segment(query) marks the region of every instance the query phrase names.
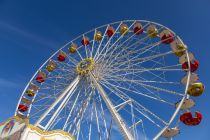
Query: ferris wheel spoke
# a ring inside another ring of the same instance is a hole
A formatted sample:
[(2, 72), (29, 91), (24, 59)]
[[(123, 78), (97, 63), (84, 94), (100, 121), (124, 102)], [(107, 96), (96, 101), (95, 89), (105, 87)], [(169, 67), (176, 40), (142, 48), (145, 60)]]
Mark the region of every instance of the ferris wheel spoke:
[(84, 59), (80, 52), (79, 51), (80, 47), (81, 49), (82, 47), (81, 45), (76, 51), (76, 52), (81, 60), (83, 60)]
[(59, 85), (55, 84), (51, 84), (53, 85), (47, 84), (43, 84), (40, 89), (39, 91), (44, 90), (50, 90), (50, 92), (58, 90), (64, 90), (62, 89), (66, 87), (66, 85), (58, 84)]
[(134, 109), (148, 120), (153, 124), (159, 128), (160, 128), (162, 127), (158, 124), (152, 119), (147, 115), (135, 107), (134, 108)]
[[(135, 114), (132, 103), (130, 105), (130, 110), (132, 111), (130, 111), (132, 115), (131, 114), (132, 118), (132, 124), (135, 124), (130, 130), (134, 131), (133, 132), (133, 135), (136, 140), (137, 138), (137, 133), (136, 126), (138, 125), (136, 125)], [(141, 119), (141, 121), (142, 121), (142, 120)]]
[[(119, 52), (116, 52), (116, 54), (113, 54), (113, 58), (110, 54), (105, 55), (108, 57), (104, 58), (103, 64), (106, 65), (108, 65), (109, 66), (115, 62), (115, 63), (119, 63), (125, 59), (129, 58), (129, 57), (133, 55), (123, 55), (122, 53), (124, 52), (120, 52), (121, 50), (125, 50), (125, 48), (121, 49), (120, 47), (119, 50), (120, 48)], [(131, 50), (126, 53), (128, 54), (133, 52), (136, 53), (137, 50)], [(121, 53), (122, 56), (123, 57), (118, 57)]]
[(104, 109), (102, 104), (102, 100), (99, 94), (98, 96), (99, 101), (101, 112), (102, 120), (104, 124), (105, 130), (105, 138), (108, 138), (108, 134), (107, 123), (106, 123)]
[(184, 94), (174, 91), (162, 88), (161, 88), (154, 86), (142, 83), (138, 83), (133, 81), (129, 81), (138, 85), (139, 85), (150, 88), (160, 91), (161, 91), (172, 94), (180, 96), (182, 96), (183, 98)]
[(51, 127), (53, 131), (53, 129), (61, 120), (65, 118), (66, 117), (61, 117), (56, 120), (55, 121), (54, 125), (53, 123), (52, 125)]
[(79, 77), (78, 77), (76, 78), (75, 78), (73, 82), (68, 86), (70, 87), (67, 87), (64, 91), (58, 98), (51, 106), (51, 107), (47, 109), (37, 121), (35, 124), (35, 126), (36, 126), (40, 125), (41, 121), (45, 120), (44, 119), (47, 115), (48, 114), (49, 114), (52, 109), (64, 98), (67, 93), (71, 93), (75, 88), (79, 81)]
[[(51, 77), (49, 78), (53, 77), (51, 78), (55, 77), (57, 78), (58, 77), (66, 77), (71, 75), (73, 74), (69, 73), (74, 71), (70, 71), (67, 69), (61, 69), (57, 71), (54, 71), (53, 75), (52, 73), (49, 73), (49, 75), (47, 75), (47, 78)], [(70, 72), (67, 74), (63, 74), (62, 76), (62, 72), (67, 72), (65, 73)]]
[[(127, 42), (132, 39), (136, 36), (136, 34), (132, 34), (131, 36), (122, 43), (121, 43), (119, 47), (121, 47)], [(150, 24), (148, 23), (145, 25), (144, 25), (142, 29), (146, 29), (144, 28), (146, 27)], [(140, 41), (142, 41), (147, 38), (148, 38), (148, 36), (144, 38)], [(135, 20), (134, 23), (136, 22)], [(133, 24), (132, 23), (132, 25), (133, 25)]]
[(89, 128), (88, 139), (89, 140), (91, 140), (92, 129), (93, 115), (94, 110), (93, 112), (94, 106), (94, 104), (92, 104), (91, 112), (91, 116)]
[(138, 106), (151, 115), (161, 122), (165, 125), (168, 125), (168, 123), (158, 116), (148, 109), (142, 105), (138, 102), (134, 100), (133, 99), (133, 103), (137, 105)]
[[(160, 24), (153, 22), (141, 20), (125, 20), (104, 25), (91, 30), (82, 34), (64, 45), (49, 58), (38, 70), (31, 79), (24, 90), (16, 108), (15, 115), (29, 119), (31, 123), (45, 131), (57, 129), (65, 131), (72, 134), (76, 140), (91, 140), (95, 139), (104, 140), (110, 140), (115, 138), (114, 136), (119, 135), (121, 139), (132, 140), (142, 139), (146, 140), (149, 138), (157, 140), (168, 127), (178, 126), (179, 121), (172, 123), (177, 116), (183, 103), (185, 98), (189, 98), (187, 91), (190, 81), (190, 72), (188, 72), (187, 82), (184, 86), (180, 80), (184, 71), (189, 71), (189, 68), (185, 69), (179, 62), (180, 56), (176, 57), (176, 55), (186, 55), (186, 59), (189, 63), (189, 58), (187, 49), (181, 39), (172, 31), (168, 28)], [(164, 114), (157, 109), (164, 109), (168, 112)], [(25, 112), (20, 106), (24, 105), (28, 108)], [(88, 43), (83, 43), (85, 37), (88, 39)], [(92, 59), (93, 64), (89, 64), (88, 59)], [(43, 81), (37, 80), (43, 75)], [(180, 100), (178, 107), (174, 104)], [(175, 51), (183, 47), (179, 52)], [(63, 60), (61, 54), (65, 55)], [(108, 30), (113, 34), (109, 35)], [(182, 90), (185, 86), (185, 92)]]
[[(81, 55), (84, 53), (80, 53), (80, 50), (84, 48), (83, 44), (82, 46), (81, 44), (76, 50), (76, 51), (75, 55), (76, 55), (78, 55), (78, 57), (76, 60), (76, 56), (75, 56), (75, 60), (74, 58), (71, 57), (71, 58), (72, 59), (68, 59), (71, 60), (68, 62), (72, 62), (71, 61), (73, 59), (75, 65), (77, 65), (79, 61), (76, 61), (80, 59), (82, 60), (85, 58)], [(70, 43), (73, 44), (74, 44), (74, 40), (73, 40), (67, 44), (69, 45)], [(80, 36), (78, 36), (78, 38), (83, 37), (84, 37), (84, 34)], [(67, 57), (70, 57), (70, 56), (71, 55), (67, 55)], [(89, 42), (92, 43), (92, 40)], [(85, 52), (86, 54), (86, 49)]]
[[(143, 37), (142, 39), (135, 42), (131, 45), (129, 46), (125, 49), (124, 48), (117, 53), (117, 55), (113, 55), (112, 59), (113, 58), (119, 57), (117, 56), (123, 52), (123, 51), (127, 51), (127, 49), (131, 48), (136, 45), (140, 46), (139, 45), (144, 43), (142, 42), (149, 38), (147, 35), (144, 39)], [(158, 45), (162, 42), (157, 42), (153, 44), (151, 44), (146, 46), (139, 50), (143, 50), (151, 46), (156, 44), (157, 45)], [(127, 57), (129, 55), (132, 55), (132, 53), (130, 54), (129, 53), (125, 56), (123, 57)], [(116, 47), (118, 48), (122, 47), (122, 44), (120, 47)], [(133, 52), (135, 53), (139, 52), (137, 51)], [(111, 55), (107, 54), (107, 55), (111, 57)]]
[[(125, 89), (130, 90), (130, 88), (134, 88), (135, 89), (131, 84), (134, 84), (130, 82), (126, 83), (129, 85), (125, 85), (129, 87)], [(144, 88), (149, 92), (154, 95), (152, 91), (147, 88), (143, 87)], [(147, 80), (141, 77), (137, 76), (138, 77), (141, 79), (145, 80)], [(114, 80), (109, 80), (115, 83), (112, 84), (116, 83), (116, 81)], [(121, 82), (118, 82), (117, 85), (117, 87), (118, 85), (119, 87)], [(108, 83), (111, 83), (107, 81), (105, 81)], [(126, 79), (124, 76), (123, 79)], [(120, 86), (122, 87), (124, 87), (124, 86)], [(137, 92), (139, 92), (138, 89)], [(108, 80), (108, 79), (107, 78), (107, 80)]]
[(168, 81), (166, 82), (162, 81), (158, 81), (146, 80), (134, 80), (123, 78), (122, 78), (119, 76), (109, 76), (105, 79), (113, 81), (125, 82), (138, 83), (138, 82), (141, 83), (151, 83), (166, 84), (173, 84), (178, 85), (181, 83), (179, 82), (172, 82)]
[(161, 88), (154, 86), (146, 84), (140, 83), (136, 83), (136, 84), (150, 88), (160, 91), (161, 91), (172, 94), (177, 95), (183, 97), (184, 95), (184, 94), (174, 91), (162, 88)]
[[(45, 80), (47, 82), (46, 80), (57, 79), (55, 80), (63, 78), (64, 79), (68, 80), (72, 78), (72, 75), (74, 75), (74, 71), (69, 71), (65, 69), (61, 69), (63, 70), (56, 71), (52, 74), (53, 73), (49, 73), (46, 77)], [(67, 74), (63, 74), (63, 75), (60, 73), (69, 73)]]
[[(80, 109), (76, 117), (73, 122), (73, 124), (71, 125), (70, 126), (68, 130), (69, 133), (72, 127), (72, 126), (73, 125), (76, 124), (74, 130), (73, 131), (73, 135), (76, 134), (76, 130), (77, 132), (80, 128), (80, 127), (84, 114), (85, 113), (88, 106), (93, 95), (93, 92), (91, 92), (87, 99), (83, 102), (83, 104)], [(76, 123), (77, 118), (78, 120)]]
[[(60, 85), (64, 85), (67, 86), (69, 85), (64, 82), (72, 80), (70, 79), (72, 78), (69, 79), (66, 77), (57, 76), (53, 77), (48, 77), (44, 79), (49, 81), (47, 82), (53, 82), (54, 84), (59, 83)], [(65, 81), (60, 81), (62, 80), (67, 80)], [(58, 80), (59, 78), (59, 82)]]
[[(116, 54), (113, 54), (113, 56), (109, 55), (111, 54), (109, 53), (105, 55), (109, 57), (105, 59), (110, 60), (117, 60), (115, 59), (119, 57), (118, 56), (124, 52), (125, 52), (129, 49), (130, 49), (132, 45), (128, 46), (123, 48), (123, 49), (119, 47), (116, 47), (116, 49), (120, 49), (118, 50), (120, 51), (116, 50)], [(125, 58), (130, 55), (129, 54), (129, 53), (131, 54), (132, 54), (131, 51), (127, 51), (129, 52), (128, 54), (127, 52), (128, 55), (123, 55), (122, 58), (124, 57)], [(99, 62), (99, 60), (96, 60), (96, 62)], [(145, 49), (143, 48), (141, 49), (139, 50), (141, 50)], [(132, 53), (136, 53), (137, 49), (135, 52)], [(146, 46), (149, 44), (145, 44)], [(142, 42), (141, 44), (143, 44)], [(138, 47), (137, 45), (136, 47)]]
[(58, 75), (62, 75), (62, 72), (70, 72), (67, 74), (72, 73), (74, 72), (72, 68), (76, 67), (75, 66), (75, 65), (70, 66), (72, 67), (58, 67), (53, 73)]
[[(85, 93), (84, 99), (80, 99), (81, 101), (81, 102), (77, 104), (81, 104), (76, 106), (78, 107), (74, 110), (77, 110), (77, 112), (75, 116), (71, 116), (73, 117), (71, 118), (75, 117), (74, 118), (71, 124), (68, 129), (68, 131), (69, 133), (73, 126), (77, 127), (76, 126), (76, 124), (78, 119), (82, 113), (83, 110), (84, 112), (84, 107), (87, 101), (88, 98), (89, 100), (89, 95), (87, 95), (87, 91), (89, 91), (89, 88), (85, 89), (84, 87), (84, 91), (80, 91)], [(90, 96), (92, 94), (93, 94), (91, 90)]]
[(129, 140), (133, 140), (133, 136), (132, 136), (124, 123), (124, 122), (120, 116), (114, 108), (110, 100), (109, 99), (108, 97), (107, 99), (107, 95), (103, 89), (98, 83), (92, 73), (90, 73), (91, 78), (93, 81), (100, 94), (102, 98), (106, 104), (108, 108), (112, 115), (112, 116), (115, 120), (118, 126), (121, 131), (121, 132), (125, 139)]
[[(147, 94), (144, 94), (139, 91), (132, 90), (125, 88), (124, 87), (115, 85), (113, 86), (110, 85), (110, 87), (113, 87), (111, 88), (116, 89), (114, 90), (119, 92), (119, 94), (127, 96), (128, 95), (121, 90), (125, 90), (129, 92), (129, 93), (133, 93), (139, 95), (147, 97), (151, 99), (156, 100), (160, 102), (162, 102), (172, 106), (174, 106), (174, 103), (171, 103), (167, 101), (160, 98), (161, 97), (158, 98), (151, 96)], [(106, 87), (108, 88), (107, 85)]]
[[(149, 52), (154, 54), (154, 55), (156, 54), (157, 55), (160, 53), (156, 53), (158, 52), (151, 50), (157, 48), (162, 43), (160, 42), (156, 42), (151, 44), (144, 46), (146, 47), (140, 48), (139, 46), (139, 49), (134, 49), (136, 50), (129, 51), (125, 54), (119, 57), (117, 57), (118, 59), (116, 60), (122, 60), (127, 57), (132, 56), (130, 59), (131, 60), (136, 60), (134, 59), (138, 58), (141, 60), (145, 60), (140, 56), (148, 52), (149, 54)], [(150, 57), (152, 56), (148, 56), (148, 58)]]
[[(135, 57), (131, 59), (128, 61), (121, 61), (123, 62), (119, 63), (120, 62), (112, 64), (111, 66), (114, 67), (121, 66), (125, 64), (133, 63), (135, 64), (133, 65), (138, 65), (146, 62), (157, 58), (160, 57), (168, 55), (174, 53), (171, 51), (167, 51), (169, 52), (166, 52), (156, 55), (146, 57), (142, 58), (135, 58)], [(135, 61), (137, 63), (134, 63)]]
[[(128, 52), (124, 55), (120, 56), (120, 59), (119, 56), (118, 58), (119, 54), (123, 53), (121, 51), (117, 53), (117, 56), (114, 55), (114, 57), (110, 56), (112, 55), (107, 55), (113, 59), (111, 62), (112, 63), (114, 59), (112, 58), (117, 58), (119, 60), (125, 58), (129, 56), (133, 56), (134, 54), (139, 54), (137, 56), (135, 55), (134, 58), (136, 58), (136, 57), (141, 55), (149, 51), (153, 48), (157, 47), (158, 46), (163, 42), (159, 41), (154, 43), (144, 46), (146, 47), (140, 48), (139, 49), (139, 50), (130, 51)], [(129, 49), (131, 46), (128, 46)], [(141, 52), (140, 54), (138, 53)]]
[[(151, 71), (162, 71), (166, 72), (169, 71), (169, 72), (173, 71), (171, 72), (176, 71), (183, 71), (183, 69), (179, 68), (171, 68), (169, 67), (180, 66), (180, 64), (177, 65), (167, 66), (163, 67), (149, 68), (112, 68), (111, 67), (110, 72), (112, 72), (111, 74), (115, 75), (115, 73), (122, 72), (127, 72), (127, 71), (129, 72), (121, 75), (129, 74), (128, 75), (130, 74), (139, 73), (141, 73)], [(118, 75), (116, 76), (122, 76), (120, 75), (122, 74)]]
[(65, 67), (70, 68), (76, 65), (78, 63), (73, 62), (77, 60), (71, 61), (70, 62), (74, 64), (67, 63), (63, 63), (57, 60), (52, 60), (58, 65), (58, 69), (60, 66), (61, 68)]
[[(161, 126), (156, 123), (155, 123), (154, 119), (153, 121), (150, 117), (147, 117), (149, 116), (145, 114), (141, 111), (137, 110), (137, 111), (149, 120), (153, 123), (159, 127)], [(115, 92), (117, 89), (117, 92), (118, 90), (121, 94), (122, 97), (122, 94), (125, 95), (126, 98), (127, 94), (126, 96), (125, 93), (116, 88), (115, 87)], [(135, 101), (135, 100), (129, 97), (127, 97), (133, 100), (131, 101)], [(116, 92), (113, 93), (117, 94), (116, 93)], [(124, 108), (123, 110), (125, 110)], [(113, 92), (113, 91), (112, 90), (112, 92)], [(136, 109), (136, 108), (135, 107), (135, 109)]]
[(101, 48), (102, 44), (102, 42), (103, 42), (106, 35), (106, 33), (108, 29), (109, 25), (107, 25), (107, 26), (104, 33), (102, 37), (102, 40), (100, 42), (100, 44), (99, 44), (95, 54), (93, 58), (94, 58), (95, 60), (96, 56), (98, 56), (98, 54)]
[[(35, 99), (33, 103), (35, 108), (35, 106), (38, 106), (34, 103), (40, 102), (46, 99), (50, 99), (50, 98), (54, 99), (56, 98), (51, 96), (53, 95), (48, 94), (50, 95), (45, 95), (37, 97), (36, 101)], [(57, 96), (59, 94), (58, 92)], [(49, 104), (49, 106), (50, 106), (50, 105)]]
[[(171, 84), (178, 84), (181, 82), (175, 82), (171, 81), (171, 82), (166, 80), (166, 78), (158, 76), (157, 74), (153, 73), (149, 70), (145, 70), (143, 71), (139, 71), (124, 73), (118, 73), (120, 74), (116, 73), (115, 75), (114, 71), (111, 75), (109, 74), (105, 75), (106, 78), (110, 79), (114, 78), (112, 79), (117, 79), (122, 77), (123, 76), (128, 76), (126, 77), (132, 76), (133, 76), (133, 75), (141, 78), (142, 79), (144, 78), (140, 77), (140, 74), (142, 75), (142, 73), (147, 72), (151, 73), (153, 76), (156, 76), (152, 79), (159, 78), (157, 79), (161, 79), (164, 81), (157, 80), (159, 81), (156, 81), (156, 83), (164, 83), (168, 84), (166, 83)], [(148, 82), (155, 83), (155, 82), (155, 81), (151, 79), (149, 80), (139, 80), (139, 82)], [(162, 73), (159, 74), (162, 75)], [(175, 71), (177, 71), (176, 69)], [(165, 70), (164, 72), (166, 72)], [(139, 75), (137, 75), (138, 73)]]
[[(67, 74), (69, 75), (64, 75), (62, 76), (58, 75), (47, 77), (44, 79), (48, 81), (45, 82), (54, 82), (54, 83), (58, 82), (63, 85), (68, 85), (66, 84), (65, 83), (66, 82), (72, 80), (73, 75), (75, 78), (74, 74)], [(62, 82), (64, 81), (64, 82), (63, 84)], [(62, 81), (60, 80), (64, 80)]]
[[(75, 65), (79, 62), (77, 60), (69, 55), (66, 55), (68, 60), (68, 62), (72, 63), (71, 65)], [(67, 64), (70, 65), (69, 63)]]
[[(160, 128), (161, 126), (158, 124), (147, 115), (138, 109), (136, 108), (134, 108), (134, 109), (146, 118), (151, 122), (156, 125), (156, 126)], [(132, 100), (132, 102), (135, 102), (135, 100), (130, 97), (126, 95), (125, 94), (125, 93), (119, 90), (120, 89), (116, 90), (116, 87), (115, 90), (113, 91), (112, 89), (112, 91), (115, 95), (116, 93), (117, 92), (113, 92), (116, 91), (120, 91), (121, 95), (118, 94), (117, 96), (119, 97), (122, 96), (123, 93), (124, 98), (127, 98)], [(156, 115), (152, 114), (154, 113), (151, 114), (151, 111), (149, 111), (150, 114), (154, 116), (157, 118), (159, 118), (160, 121), (161, 120), (161, 122), (165, 122)], [(124, 100), (126, 99), (121, 98)], [(148, 111), (147, 109), (146, 111)]]
[(128, 128), (132, 129), (138, 125), (144, 122), (143, 121), (141, 118), (138, 122), (136, 122), (131, 126)]
[[(43, 106), (48, 106), (46, 107), (50, 106), (50, 102), (56, 99), (56, 96), (59, 95), (59, 92), (58, 92), (52, 96), (51, 94), (45, 94), (41, 96), (42, 95), (38, 95), (37, 97), (33, 102), (33, 106), (34, 108), (37, 107), (37, 103), (42, 101), (43, 100), (48, 99), (46, 102), (45, 100), (43, 105), (42, 103)], [(39, 110), (35, 112), (35, 114), (39, 113), (40, 109), (42, 112), (43, 108), (41, 105), (39, 108), (36, 109)], [(33, 115), (34, 114), (31, 114), (31, 118)]]
[[(155, 78), (162, 79), (164, 81), (168, 81), (166, 79), (160, 76), (161, 74), (162, 76), (162, 72), (160, 75), (153, 73), (155, 72), (149, 71), (143, 71), (146, 72), (147, 72), (153, 75), (154, 76), (156, 77), (154, 78), (152, 79), (156, 79)], [(136, 72), (133, 72), (133, 75), (137, 76), (138, 78), (139, 76), (136, 75)], [(118, 74), (122, 76), (125, 75), (127, 74), (125, 74)], [(127, 72), (128, 76), (130, 73)], [(142, 66), (141, 65), (141, 67), (142, 67)], [(144, 67), (143, 66), (143, 68), (144, 68)], [(142, 73), (143, 73), (144, 72), (142, 72)]]
[(36, 105), (35, 105), (32, 107), (36, 109), (36, 111), (32, 112), (30, 116), (29, 117), (29, 118), (33, 118), (36, 119), (34, 118), (39, 119), (38, 113), (39, 114), (40, 112), (41, 114), (43, 110), (44, 111), (48, 108), (50, 107), (48, 106), (44, 105), (49, 103), (49, 101), (44, 104), (42, 105), (44, 106), (40, 106), (38, 109)]
[[(144, 78), (139, 75), (137, 75), (134, 73), (133, 75), (137, 78), (139, 78), (145, 81), (148, 80)], [(142, 87), (152, 94), (155, 95), (151, 90), (146, 87)], [(123, 76), (122, 74), (121, 78), (123, 79), (127, 79), (125, 76), (126, 76), (125, 74), (123, 78), (122, 76)], [(132, 86), (130, 85), (135, 83), (127, 82), (131, 84), (128, 85), (128, 87)], [(129, 79), (132, 80), (133, 80), (133, 78)], [(114, 80), (111, 81), (116, 82)], [(133, 86), (131, 87), (135, 89)], [(114, 75), (113, 78), (115, 77)], [(131, 88), (126, 88), (129, 89)], [(138, 89), (137, 91), (139, 92)], [(119, 85), (119, 84), (118, 83), (118, 85)]]
[[(105, 58), (105, 54), (106, 56), (109, 51), (110, 51), (109, 55), (111, 56), (116, 49), (118, 47), (113, 48), (113, 47), (118, 45), (116, 45), (124, 36), (124, 34), (122, 34), (121, 36), (120, 34), (120, 38), (119, 36), (116, 41), (112, 44), (111, 44), (109, 48), (108, 45), (105, 45), (104, 48), (106, 48), (104, 55), (100, 58), (98, 58), (98, 61), (102, 60), (100, 59), (104, 60)], [(130, 29), (133, 25), (135, 22), (135, 20), (128, 28), (129, 31)], [(101, 54), (103, 51), (102, 49)], [(119, 27), (121, 25), (120, 23)]]
[(142, 131), (144, 136), (144, 140), (147, 140), (148, 139), (146, 134), (143, 122), (141, 123)]
[[(139, 106), (148, 113), (155, 117), (156, 118), (164, 124), (166, 125), (167, 123), (162, 119), (153, 113), (151, 112), (153, 111), (151, 111), (142, 105), (134, 99), (129, 96), (127, 95), (129, 94), (126, 94), (118, 89), (117, 91), (118, 91), (125, 97), (133, 101), (131, 102), (134, 103), (138, 105)], [(118, 88), (115, 88), (115, 92), (116, 90)]]
[[(104, 50), (105, 52), (107, 49), (108, 48), (104, 49), (104, 48), (110, 46), (112, 44), (112, 40), (108, 42), (107, 41), (106, 46), (103, 46), (102, 50), (99, 52), (98, 57), (99, 59), (101, 55), (101, 57), (102, 57), (106, 55), (107, 54), (103, 53), (100, 52)], [(97, 60), (97, 59), (96, 58), (96, 60)]]
[(93, 52), (95, 44), (95, 37), (97, 30), (95, 28), (93, 39), (94, 37), (91, 47), (92, 45), (91, 49), (92, 48), (90, 52), (90, 56), (92, 59), (93, 55)]
[(72, 92), (73, 93), (70, 93), (67, 95), (66, 96), (63, 100), (60, 105), (57, 109), (53, 114), (49, 121), (48, 122), (45, 127), (47, 131), (48, 129), (49, 131), (49, 129), (54, 122), (61, 112), (65, 107), (72, 96), (75, 92), (76, 91), (76, 87)]
[[(159, 118), (161, 117), (159, 117), (147, 109), (141, 105), (139, 104), (141, 103), (139, 103), (132, 98), (130, 97), (122, 91), (121, 90), (117, 88), (113, 88), (114, 90), (114, 91), (112, 89), (111, 91), (119, 97), (122, 96), (124, 96), (124, 98), (128, 98), (128, 99), (132, 100), (132, 102), (136, 103), (142, 107), (143, 107), (144, 110), (149, 113), (160, 121), (164, 124), (168, 124), (162, 119)], [(141, 114), (152, 122), (154, 123), (156, 121), (153, 120), (142, 112), (142, 111), (137, 110), (140, 114), (141, 112)], [(110, 88), (106, 86), (108, 89)], [(118, 92), (119, 92), (118, 96), (117, 93)], [(116, 91), (117, 92), (113, 92), (115, 91)], [(122, 99), (124, 100), (123, 97)]]
[(100, 128), (98, 115), (96, 107), (96, 104), (94, 100), (94, 107), (96, 119), (97, 127), (99, 139), (100, 140), (102, 139), (101, 136)]
[[(98, 54), (96, 57), (94, 57), (95, 60), (99, 59), (98, 58), (104, 50), (108, 45), (112, 39), (115, 35), (116, 34), (118, 33), (116, 33), (120, 27), (122, 23), (121, 21), (120, 23), (116, 29), (113, 34), (109, 39), (102, 49)], [(108, 24), (108, 26), (109, 26), (109, 25)], [(108, 30), (108, 27), (107, 28)]]
[(72, 114), (73, 110), (75, 107), (81, 92), (82, 91), (79, 91), (77, 96), (70, 111), (68, 116), (63, 127), (63, 130), (65, 130), (67, 126), (69, 120)]
[(160, 98), (158, 98), (151, 96), (147, 94), (141, 93), (143, 92), (131, 90), (124, 87), (113, 84), (111, 84), (108, 82), (106, 82), (106, 84), (109, 86), (104, 85), (105, 83), (102, 85), (106, 86), (108, 89), (108, 86), (112, 87), (114, 89), (118, 91), (125, 90), (131, 93), (132, 93), (143, 96), (149, 98), (153, 100), (159, 101), (164, 103), (168, 103), (166, 104), (174, 106), (174, 103), (171, 103)]
[[(154, 62), (154, 65), (167, 66), (165, 63), (165, 62), (158, 61), (152, 60), (150, 60), (150, 62)], [(164, 56), (161, 58), (160, 58), (161, 60)]]

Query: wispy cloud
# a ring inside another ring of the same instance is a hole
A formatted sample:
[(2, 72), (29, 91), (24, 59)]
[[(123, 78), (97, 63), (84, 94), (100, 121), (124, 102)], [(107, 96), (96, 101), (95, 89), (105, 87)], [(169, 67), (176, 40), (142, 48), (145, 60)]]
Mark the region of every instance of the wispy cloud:
[(1, 90), (3, 88), (15, 88), (20, 87), (20, 84), (18, 82), (12, 81), (6, 79), (0, 78), (0, 86)]
[[(8, 32), (14, 34), (18, 35), (18, 37), (22, 37), (25, 40), (35, 43), (39, 44), (39, 45), (47, 47), (49, 50), (49, 48), (54, 50), (53, 46), (56, 46), (54, 45), (59, 43), (53, 40), (47, 39), (42, 36), (42, 37), (35, 34), (31, 32), (26, 31), (26, 29), (23, 29), (12, 24), (8, 23), (4, 21), (0, 21), (0, 29)], [(30, 46), (26, 45), (28, 46), (24, 48), (33, 49), (34, 47), (35, 46)], [(24, 45), (21, 46), (24, 47)]]

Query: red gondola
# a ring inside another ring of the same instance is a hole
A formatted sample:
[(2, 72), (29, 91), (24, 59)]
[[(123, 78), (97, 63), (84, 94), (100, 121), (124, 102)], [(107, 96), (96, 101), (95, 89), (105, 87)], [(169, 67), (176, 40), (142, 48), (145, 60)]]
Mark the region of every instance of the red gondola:
[(161, 32), (160, 35), (161, 42), (165, 44), (169, 44), (173, 42), (174, 40), (174, 34), (167, 30), (165, 30)]
[(41, 83), (45, 81), (46, 75), (44, 72), (39, 72), (36, 78), (36, 81), (39, 83)]
[(111, 37), (114, 33), (114, 28), (111, 26), (109, 26), (106, 33), (108, 37)]
[[(194, 60), (190, 61), (190, 71), (193, 72), (197, 70), (199, 66), (199, 61), (197, 60)], [(186, 62), (182, 64), (182, 68), (184, 71), (188, 71), (188, 62)]]
[(83, 37), (81, 42), (83, 46), (88, 46), (90, 43), (89, 38), (87, 37)]
[(18, 109), (20, 112), (24, 112), (28, 110), (28, 106), (24, 104), (19, 104)]
[(57, 60), (61, 62), (65, 61), (66, 57), (66, 54), (65, 53), (61, 51), (58, 55), (57, 59), (59, 59)]
[(180, 117), (180, 121), (184, 123), (186, 125), (190, 126), (194, 126), (200, 124), (200, 123), (202, 119), (202, 114), (199, 112), (195, 112), (195, 117), (193, 117), (191, 112), (187, 112), (183, 113)]
[(141, 34), (142, 32), (143, 34), (143, 26), (139, 23), (135, 23), (135, 25), (133, 27), (133, 32), (137, 35)]

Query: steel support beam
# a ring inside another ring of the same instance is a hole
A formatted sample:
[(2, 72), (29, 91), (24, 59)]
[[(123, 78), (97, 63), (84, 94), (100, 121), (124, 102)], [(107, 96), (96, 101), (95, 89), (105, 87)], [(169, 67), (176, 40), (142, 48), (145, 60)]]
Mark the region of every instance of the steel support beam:
[(55, 101), (42, 115), (37, 121), (34, 125), (35, 126), (39, 126), (40, 124), (44, 119), (51, 111), (63, 98), (67, 95), (72, 88), (73, 86), (75, 88), (76, 87), (75, 84), (76, 86), (79, 82), (79, 78), (80, 79), (78, 75), (71, 83), (63, 92)]
[(102, 87), (97, 81), (93, 74), (91, 73), (90, 72), (90, 76), (92, 80), (95, 85), (97, 90), (99, 91), (99, 93), (104, 101), (108, 108), (111, 113), (112, 116), (120, 130), (125, 140), (134, 140), (134, 139), (130, 132), (127, 128), (126, 125), (121, 117), (118, 113), (117, 111), (110, 100), (109, 99), (106, 93)]

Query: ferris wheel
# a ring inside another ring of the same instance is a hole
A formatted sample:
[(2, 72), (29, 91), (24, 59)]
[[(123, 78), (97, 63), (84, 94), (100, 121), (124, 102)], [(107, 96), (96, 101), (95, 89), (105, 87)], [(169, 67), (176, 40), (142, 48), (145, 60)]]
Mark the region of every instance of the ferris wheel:
[[(204, 90), (203, 84), (198, 82), (199, 78), (195, 72), (198, 68), (199, 64), (192, 53), (188, 52), (187, 47), (180, 38), (170, 29), (160, 24), (154, 22), (142, 20), (125, 20), (104, 25), (91, 30), (79, 36), (66, 44), (51, 56), (38, 70), (31, 79), (24, 90), (18, 103), (15, 115), (20, 117), (29, 119), (30, 123), (43, 130), (47, 131), (59, 129), (72, 134), (76, 140), (110, 140), (115, 139), (135, 140), (160, 139), (165, 138), (169, 139), (179, 134), (183, 124), (191, 126), (198, 125), (202, 119), (202, 114), (194, 109), (195, 97), (201, 95)], [(195, 111), (195, 116), (191, 113)]]

